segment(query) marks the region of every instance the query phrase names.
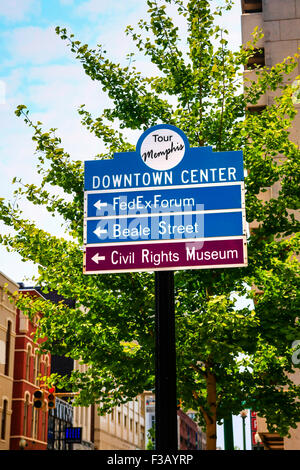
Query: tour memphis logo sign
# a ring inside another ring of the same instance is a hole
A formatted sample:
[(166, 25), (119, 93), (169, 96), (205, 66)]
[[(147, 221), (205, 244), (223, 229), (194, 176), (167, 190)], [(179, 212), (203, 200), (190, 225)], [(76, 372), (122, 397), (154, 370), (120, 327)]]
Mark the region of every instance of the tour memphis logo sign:
[(116, 153), (112, 159), (85, 161), (84, 252), (84, 273), (91, 274), (110, 272), (147, 271), (170, 269), (195, 269), (215, 267), (238, 267), (245, 266), (247, 262), (246, 247), (246, 223), (245, 212), (243, 159), (242, 152), (213, 152), (211, 147), (191, 148), (185, 134), (174, 126), (161, 124), (146, 130), (138, 140), (135, 152)]
[(148, 130), (137, 143), (137, 151), (146, 165), (154, 170), (158, 170), (163, 171), (168, 170), (178, 165), (184, 157), (188, 142), (184, 134), (179, 133), (179, 130), (175, 130), (171, 128), (163, 126), (155, 130)]

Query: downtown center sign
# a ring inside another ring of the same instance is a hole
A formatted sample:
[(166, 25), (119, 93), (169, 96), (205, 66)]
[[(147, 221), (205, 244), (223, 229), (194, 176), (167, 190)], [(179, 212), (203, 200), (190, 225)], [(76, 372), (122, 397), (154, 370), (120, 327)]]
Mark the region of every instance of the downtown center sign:
[(136, 151), (115, 154), (113, 159), (106, 159), (85, 161), (84, 180), (84, 273), (88, 274), (189, 269), (242, 267), (247, 265), (246, 219), (245, 213), (243, 156), (241, 151), (213, 152), (211, 147), (194, 148), (189, 146), (188, 139), (182, 131), (174, 126), (161, 124), (150, 128), (142, 134), (137, 143)]

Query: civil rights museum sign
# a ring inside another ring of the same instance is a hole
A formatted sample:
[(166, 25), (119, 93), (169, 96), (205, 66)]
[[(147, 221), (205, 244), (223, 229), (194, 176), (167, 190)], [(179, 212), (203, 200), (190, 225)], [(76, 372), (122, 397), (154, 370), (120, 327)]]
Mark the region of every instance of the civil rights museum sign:
[(213, 152), (211, 147), (190, 148), (187, 137), (181, 130), (173, 126), (163, 124), (152, 127), (143, 133), (137, 142), (136, 151), (115, 154), (113, 159), (106, 159), (85, 161), (84, 186), (85, 193), (84, 222), (84, 273), (91, 274), (121, 272), (236, 267), (247, 266), (246, 221), (245, 213), (243, 156), (241, 151)]

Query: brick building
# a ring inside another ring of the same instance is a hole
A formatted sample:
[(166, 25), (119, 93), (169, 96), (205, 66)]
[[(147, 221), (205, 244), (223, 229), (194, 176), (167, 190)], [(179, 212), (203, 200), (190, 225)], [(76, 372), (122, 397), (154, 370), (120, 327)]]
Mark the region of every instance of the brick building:
[(14, 362), (15, 337), (16, 331), (16, 308), (14, 304), (9, 301), (9, 295), (18, 290), (18, 285), (0, 271), (0, 450), (8, 450), (11, 425), (12, 407), (13, 384)]
[[(206, 436), (194, 420), (196, 414), (192, 411), (185, 413), (180, 409), (177, 410), (178, 442), (178, 450), (206, 450)], [(149, 391), (143, 393), (145, 404), (145, 421), (146, 443), (146, 449), (150, 442), (150, 440), (154, 444), (153, 438), (151, 438), (151, 430), (155, 429), (155, 397), (154, 393)]]
[(193, 413), (184, 413), (180, 408), (177, 412), (179, 427), (179, 450), (205, 450), (205, 437), (203, 433), (195, 422), (192, 418)]
[[(34, 336), (38, 319), (42, 312), (31, 320), (12, 304), (4, 288), (5, 284), (10, 294), (18, 291), (31, 297), (44, 299), (55, 303), (64, 300), (70, 307), (74, 306), (74, 300), (65, 300), (54, 292), (44, 294), (39, 287), (26, 287), (22, 284), (15, 283), (0, 273), (0, 309), (1, 317), (0, 330), (0, 405), (1, 429), (0, 450), (126, 450), (145, 449), (147, 436), (146, 411), (148, 424), (153, 425), (155, 418), (148, 403), (156, 404), (153, 396), (149, 403), (149, 394), (146, 392), (127, 403), (114, 408), (111, 413), (100, 417), (95, 406), (73, 408), (70, 404), (56, 397), (56, 409), (48, 410), (46, 390), (43, 399), (45, 405), (40, 408), (34, 408), (34, 392), (40, 388), (39, 376), (49, 376), (53, 371), (67, 376), (74, 369), (82, 370), (87, 367), (68, 358), (40, 354), (39, 343), (35, 342)], [(189, 450), (203, 448), (203, 435), (191, 417), (178, 410), (178, 429), (179, 433), (178, 448)], [(65, 428), (71, 426), (80, 427), (82, 431), (82, 440), (80, 444), (65, 444)]]
[[(50, 374), (51, 358), (49, 354), (39, 354), (38, 344), (34, 342), (33, 336), (36, 326), (37, 317), (32, 321), (20, 311), (17, 308), (16, 327), (15, 354), (14, 361), (14, 378), (13, 387), (12, 410), (10, 445), (10, 450), (18, 450), (22, 448), (30, 450), (47, 450), (48, 422), (48, 412), (47, 408), (46, 397), (44, 397), (44, 406), (39, 409), (33, 407), (33, 394), (40, 386), (38, 378), (40, 373), (42, 376)], [(25, 293), (34, 298), (43, 296), (35, 289), (20, 288), (20, 292)]]

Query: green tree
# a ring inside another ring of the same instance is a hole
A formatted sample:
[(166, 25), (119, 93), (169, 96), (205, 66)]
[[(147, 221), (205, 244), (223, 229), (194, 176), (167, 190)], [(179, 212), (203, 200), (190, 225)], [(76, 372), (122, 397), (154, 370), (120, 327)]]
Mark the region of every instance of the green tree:
[[(208, 0), (147, 0), (149, 17), (138, 22), (138, 33), (131, 26), (126, 29), (138, 48), (157, 68), (157, 76), (146, 77), (133, 65), (132, 56), (127, 66), (113, 63), (100, 45), (94, 50), (77, 40), (63, 28), (56, 28), (57, 34), (66, 41), (90, 78), (97, 81), (110, 98), (111, 106), (94, 118), (83, 104), (78, 110), (83, 125), (104, 142), (106, 151), (97, 158), (112, 158), (114, 153), (133, 150), (135, 145), (126, 139), (126, 129), (144, 130), (158, 123), (172, 124), (185, 131), (191, 146), (210, 146), (215, 150), (243, 150), (246, 170), (246, 203), (247, 221), (257, 223), (248, 240), (248, 268), (179, 271), (175, 273), (178, 393), (186, 407), (198, 411), (200, 423), (207, 428), (207, 449), (216, 448), (216, 423), (248, 406), (267, 419), (269, 429), (284, 435), (300, 421), (299, 387), (293, 383), (292, 342), (299, 337), (298, 263), (294, 255), (299, 249), (299, 224), (294, 214), (299, 207), (299, 149), (289, 138), (289, 130), (296, 112), (292, 98), (291, 74), (297, 65), (297, 54), (272, 67), (256, 67), (256, 81), (248, 81), (243, 91), (244, 68), (254, 51), (260, 32), (254, 31), (253, 42), (233, 53), (228, 46), (228, 32), (215, 23), (225, 10), (230, 10), (232, 1), (225, 0), (214, 10)], [(20, 105), (16, 112), (32, 128), (39, 161), (37, 168), (42, 177), (41, 185), (23, 184), (16, 189), (16, 195), (47, 208), (50, 213), (61, 216), (65, 222), (66, 236), (58, 238), (38, 228), (32, 221), (24, 220), (17, 206), (1, 199), (0, 218), (15, 231), (13, 235), (1, 235), (0, 240), (7, 248), (38, 264), (39, 274), (36, 281), (45, 291), (56, 290), (65, 297), (77, 299), (76, 308), (19, 295), (17, 305), (30, 316), (42, 310), (38, 333), (44, 350), (78, 359), (90, 366), (86, 372), (74, 371), (70, 378), (56, 377), (58, 384), (80, 392), (76, 404), (99, 403), (104, 414), (115, 405), (129, 400), (144, 390), (154, 388), (154, 282), (152, 274), (140, 273), (87, 276), (82, 273), (83, 215), (83, 166), (81, 161), (74, 161), (64, 149), (55, 129), (44, 132), (42, 122), (33, 123), (25, 105)], [(267, 89), (278, 93), (273, 102), (260, 114), (251, 114), (245, 109), (248, 103), (255, 104)], [(237, 308), (232, 298), (233, 293), (255, 299), (256, 307)], [(260, 198), (260, 193), (280, 182), (278, 194), (265, 201)], [(175, 7), (180, 18), (185, 20), (186, 28), (183, 33), (167, 10)], [(66, 197), (57, 195), (56, 187), (63, 191)], [(273, 158), (282, 154), (281, 163)]]
[(151, 427), (148, 432), (147, 434), (147, 438), (148, 440), (146, 445), (146, 449), (149, 450), (155, 450), (154, 444), (155, 440), (155, 428), (153, 427)]

